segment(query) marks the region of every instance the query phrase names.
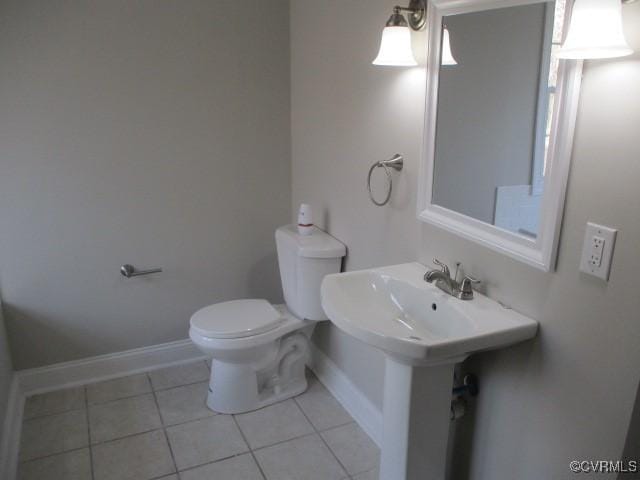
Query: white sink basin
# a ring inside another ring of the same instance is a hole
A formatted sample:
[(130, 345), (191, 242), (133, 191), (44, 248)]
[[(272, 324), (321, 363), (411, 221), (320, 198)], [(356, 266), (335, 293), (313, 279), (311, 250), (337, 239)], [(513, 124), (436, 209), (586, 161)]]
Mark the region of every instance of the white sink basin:
[(322, 305), (327, 315), (336, 326), (359, 340), (378, 348), (402, 361), (417, 365), (425, 365), (447, 362), (459, 362), (472, 353), (506, 346), (534, 337), (538, 326), (537, 322), (503, 306), (487, 297), (475, 292), (473, 300), (460, 300), (449, 295), (423, 280), (427, 268), (418, 262), (325, 276), (321, 289)]
[(478, 293), (470, 300), (458, 300), (423, 280), (427, 268), (418, 262), (325, 276), (321, 288), (322, 306), (332, 322), (348, 334), (386, 353), (383, 410), (383, 429), (379, 480), (445, 480), (446, 458), (454, 366), (472, 353), (506, 346), (535, 337), (538, 325), (536, 321), (517, 313)]

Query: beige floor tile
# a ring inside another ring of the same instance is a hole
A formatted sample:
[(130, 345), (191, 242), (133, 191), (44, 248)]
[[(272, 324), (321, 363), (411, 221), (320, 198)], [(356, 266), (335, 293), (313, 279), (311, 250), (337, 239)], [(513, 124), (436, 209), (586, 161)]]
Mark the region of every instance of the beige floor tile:
[(94, 404), (103, 403), (119, 399), (140, 395), (151, 392), (151, 386), (148, 378), (146, 374), (140, 374), (131, 376), (109, 380), (92, 384), (87, 386), (87, 395), (89, 404)]
[(179, 470), (211, 462), (248, 451), (248, 447), (244, 441), (241, 434), (231, 416), (225, 415), (217, 415), (212, 417), (191, 422), (167, 428), (167, 433), (177, 466)]
[(119, 400), (103, 404), (89, 406), (89, 418), (92, 443), (102, 442), (155, 429), (161, 427), (161, 421), (152, 393), (140, 396)]
[(160, 390), (193, 383), (201, 382), (209, 380), (209, 369), (204, 361), (174, 366), (149, 372), (149, 376), (154, 390)]
[(175, 472), (171, 454), (163, 431), (159, 430), (92, 446), (94, 472), (95, 480), (147, 480)]
[(268, 480), (339, 480), (347, 478), (347, 474), (339, 464), (317, 434), (307, 436), (255, 451), (254, 453)]
[(349, 414), (318, 380), (315, 376), (309, 376), (309, 387), (306, 392), (296, 397), (295, 400), (316, 429), (320, 431), (348, 423), (353, 422), (352, 418)]
[(85, 410), (74, 410), (68, 412), (26, 420), (23, 424), (21, 439), (20, 460), (23, 461), (80, 448), (88, 445), (88, 430)]
[(180, 473), (181, 480), (210, 480), (214, 479), (227, 480), (264, 480), (261, 473), (251, 454), (244, 454), (238, 456), (223, 460), (185, 471)]
[(29, 419), (44, 415), (60, 413), (72, 410), (85, 408), (85, 396), (84, 387), (79, 387), (68, 389), (55, 391), (43, 394), (35, 395), (27, 398), (24, 407), (24, 418)]
[(294, 401), (290, 399), (253, 412), (236, 415), (238, 423), (252, 449), (260, 448), (314, 432), (313, 428)]
[(165, 425), (173, 425), (211, 416), (217, 414), (206, 406), (206, 402), (208, 391), (208, 381), (196, 384), (188, 385), (160, 391), (155, 393), (162, 418)]
[(338, 459), (347, 470), (350, 475), (358, 474), (376, 468), (379, 464), (380, 453), (378, 447), (356, 423), (346, 425), (320, 433)]
[(91, 461), (88, 447), (82, 449), (55, 455), (19, 464), (17, 480), (91, 480)]

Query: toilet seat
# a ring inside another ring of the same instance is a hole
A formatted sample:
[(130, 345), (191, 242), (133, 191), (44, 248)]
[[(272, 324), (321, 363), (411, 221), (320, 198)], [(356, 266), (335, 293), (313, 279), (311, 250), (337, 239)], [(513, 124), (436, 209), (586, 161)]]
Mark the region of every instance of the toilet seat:
[(285, 321), (283, 315), (264, 299), (245, 299), (219, 303), (205, 307), (197, 311), (191, 318), (190, 323), (193, 331), (206, 338), (229, 339), (235, 339), (255, 336), (275, 329)]

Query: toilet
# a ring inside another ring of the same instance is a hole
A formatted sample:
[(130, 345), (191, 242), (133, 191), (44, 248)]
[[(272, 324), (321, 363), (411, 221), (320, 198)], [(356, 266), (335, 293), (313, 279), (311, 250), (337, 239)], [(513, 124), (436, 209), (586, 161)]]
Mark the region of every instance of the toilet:
[(223, 302), (202, 308), (191, 317), (189, 336), (199, 349), (213, 359), (207, 401), (208, 407), (216, 412), (228, 414), (251, 411), (302, 393), (307, 389), (305, 366), (309, 358), (309, 339), (317, 321), (328, 320), (321, 306), (320, 285), (325, 275), (339, 272), (346, 249), (343, 244), (315, 226), (311, 235), (299, 235), (296, 224), (277, 228), (275, 235), (279, 267), (285, 305), (273, 305), (263, 299), (246, 299)]

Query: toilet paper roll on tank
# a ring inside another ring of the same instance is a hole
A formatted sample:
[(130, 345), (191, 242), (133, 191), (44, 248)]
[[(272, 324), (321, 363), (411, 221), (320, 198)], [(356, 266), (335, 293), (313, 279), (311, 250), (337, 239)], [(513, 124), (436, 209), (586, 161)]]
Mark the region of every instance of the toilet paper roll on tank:
[(312, 209), (310, 205), (305, 203), (301, 203), (298, 214), (298, 230), (299, 234), (304, 235), (311, 235), (313, 232), (313, 216)]

